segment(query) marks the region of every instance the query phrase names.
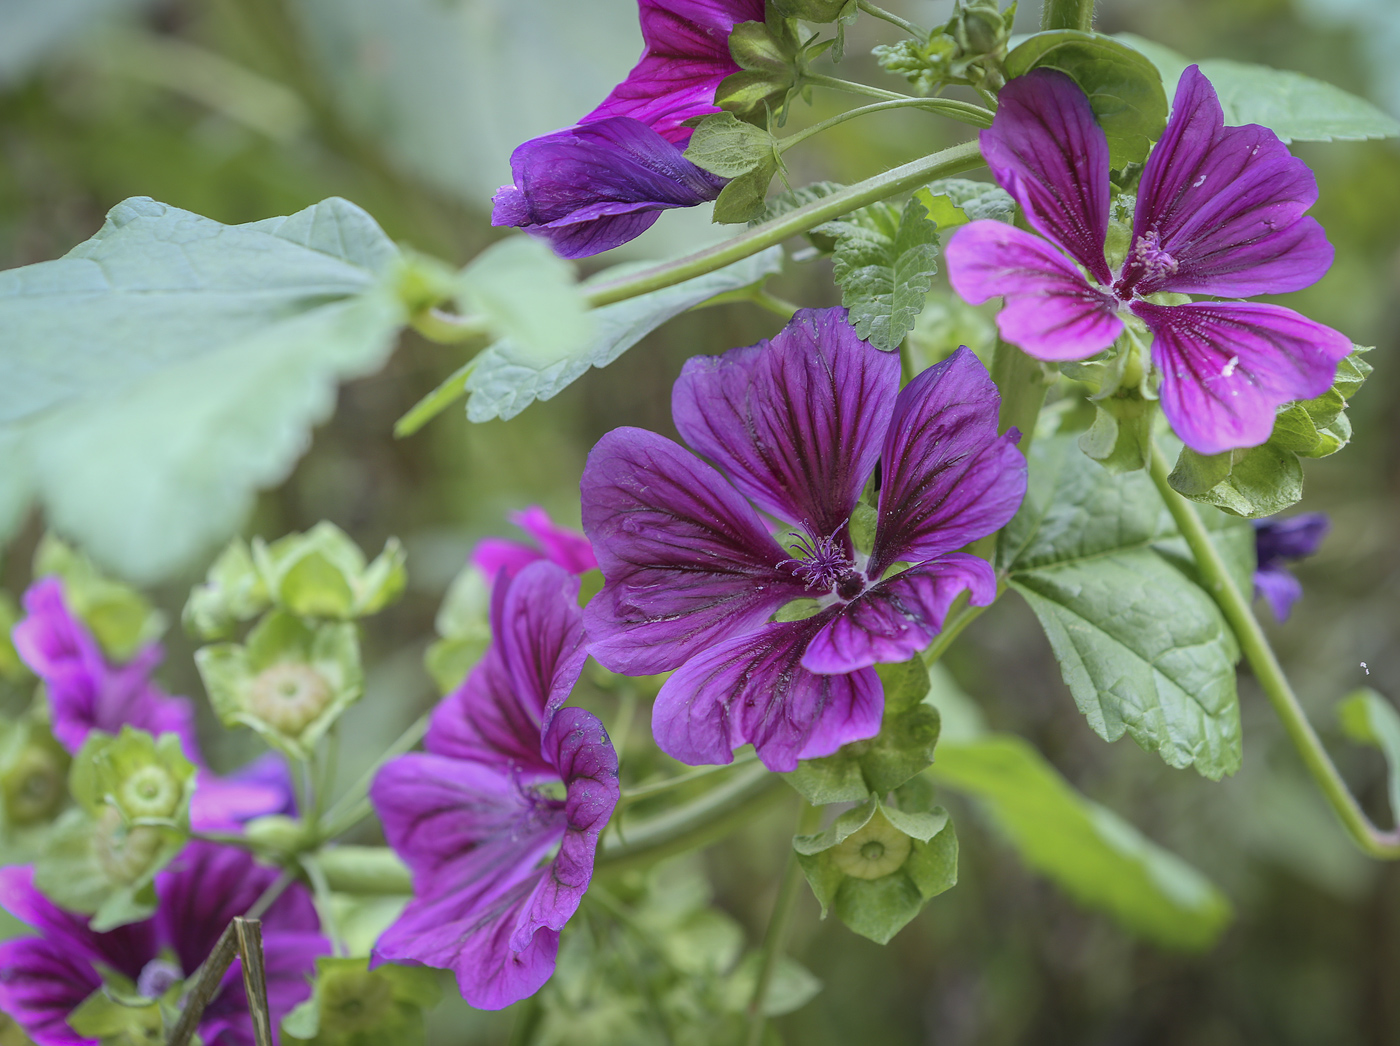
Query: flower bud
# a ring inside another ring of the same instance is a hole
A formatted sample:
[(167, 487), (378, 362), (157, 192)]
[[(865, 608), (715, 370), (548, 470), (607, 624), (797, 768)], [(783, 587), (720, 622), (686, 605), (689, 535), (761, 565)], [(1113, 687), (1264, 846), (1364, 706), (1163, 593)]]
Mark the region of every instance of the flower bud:
[[(954, 38), (963, 57), (997, 54), (1005, 48), (1010, 34), (1010, 19), (999, 10), (996, 0), (974, 0), (967, 5), (959, 4), (945, 30)], [(1014, 7), (1007, 12), (1014, 17)]]
[(878, 810), (864, 826), (831, 850), (831, 858), (836, 867), (847, 875), (866, 880), (879, 879), (899, 869), (905, 863), (912, 849), (912, 839), (889, 823), (883, 812)]
[(123, 886), (133, 885), (142, 879), (159, 857), (164, 841), (160, 829), (146, 826), (129, 827), (115, 807), (106, 807), (100, 812), (93, 830), (93, 848), (98, 864), (111, 882)]
[(331, 686), (325, 677), (311, 665), (284, 661), (266, 668), (253, 679), (248, 689), (246, 704), (247, 710), (281, 733), (293, 736), (298, 735), (326, 709), (332, 698)]

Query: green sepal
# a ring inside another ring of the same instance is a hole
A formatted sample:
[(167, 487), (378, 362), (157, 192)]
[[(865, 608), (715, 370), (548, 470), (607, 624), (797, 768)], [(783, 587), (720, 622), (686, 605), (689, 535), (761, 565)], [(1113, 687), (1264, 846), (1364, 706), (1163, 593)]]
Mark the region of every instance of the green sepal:
[(288, 535), (269, 544), (255, 538), (251, 554), (273, 603), (300, 616), (347, 620), (374, 614), (401, 596), (406, 584), (405, 553), (397, 538), (390, 538), (379, 556), (369, 564), (360, 548), (337, 526), (324, 520), (305, 533)]
[(0, 719), (0, 839), (5, 842), (8, 858), (13, 845), (12, 832), (45, 825), (57, 816), (68, 796), (67, 779), (71, 757), (53, 737), (47, 725), (31, 713), (13, 721)]
[(823, 24), (837, 21), (853, 4), (853, 0), (770, 0), (770, 4), (784, 17), (797, 19), (814, 24)]
[(728, 43), (731, 56), (740, 69), (720, 82), (713, 103), (720, 108), (752, 122), (767, 122), (769, 112), (777, 114), (780, 126), (787, 101), (798, 88), (803, 63), (807, 58), (794, 21), (781, 15), (776, 7), (771, 7), (765, 22), (752, 21), (738, 23), (731, 32)]
[(719, 176), (732, 179), (754, 170), (770, 160), (774, 151), (774, 138), (767, 129), (738, 119), (731, 112), (720, 112), (705, 117), (696, 127), (685, 153), (686, 159), (701, 168)]
[(1149, 462), (1152, 449), (1153, 427), (1157, 412), (1157, 402), (1144, 398), (1136, 389), (1122, 389), (1113, 395), (1094, 402), (1095, 418), (1090, 428), (1079, 437), (1078, 445), (1083, 452), (1115, 475), (1145, 468)]
[(229, 638), (237, 624), (251, 620), (271, 605), (271, 598), (266, 584), (254, 561), (249, 545), (241, 537), (235, 539), (223, 550), (210, 567), (205, 582), (193, 588), (183, 610), (182, 622), (187, 632), (203, 640)]
[(69, 790), (77, 804), (95, 818), (108, 806), (115, 808), (126, 824), (187, 829), (189, 803), (195, 788), (196, 766), (184, 756), (178, 734), (164, 733), (157, 737), (126, 724), (116, 738), (96, 730), (91, 733), (73, 760), (69, 775)]
[(249, 635), (246, 645), (227, 643), (200, 648), (194, 658), (216, 714), (225, 726), (247, 725), (291, 758), (306, 759), (337, 717), (362, 696), (363, 677), (356, 626), (348, 622), (309, 623), (284, 610), (275, 610), (264, 617)]
[(103, 1046), (162, 1046), (166, 1040), (167, 1032), (160, 1000), (118, 1000), (101, 987), (85, 999), (68, 1017), (68, 1025), (81, 1036), (98, 1041)]
[(826, 917), (831, 910), (853, 931), (879, 943), (887, 943), (931, 898), (953, 886), (957, 879), (957, 840), (946, 811), (937, 807), (908, 811), (885, 805), (873, 794), (861, 805), (843, 814), (824, 832), (796, 837), (793, 844), (798, 861)]
[(773, 177), (783, 166), (776, 152), (772, 152), (752, 169), (731, 179), (716, 198), (712, 214), (712, 222), (723, 224), (738, 224), (748, 222), (763, 213), (768, 189)]
[(441, 997), (440, 973), (429, 968), (382, 965), (373, 970), (368, 969), (369, 958), (342, 958), (320, 957), (316, 963), (317, 972), (312, 997), (296, 1007), (281, 1021), (282, 1040), (323, 1046), (381, 1046), (386, 1043), (409, 1045), (426, 1040), (425, 1011), (436, 1005)]
[(112, 579), (98, 569), (89, 558), (51, 534), (45, 534), (35, 553), (33, 567), (34, 577), (56, 576), (62, 579), (65, 603), (70, 611), (86, 624), (109, 657), (116, 662), (128, 662), (139, 650), (160, 637), (167, 627), (166, 616), (156, 609), (134, 588)]

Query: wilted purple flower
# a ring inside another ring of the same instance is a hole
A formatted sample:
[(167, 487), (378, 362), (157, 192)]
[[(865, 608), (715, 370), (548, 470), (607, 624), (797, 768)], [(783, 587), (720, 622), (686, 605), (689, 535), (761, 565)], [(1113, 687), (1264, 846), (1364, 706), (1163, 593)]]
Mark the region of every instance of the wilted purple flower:
[(191, 824), (198, 830), (223, 830), (260, 815), (287, 811), (292, 803), (291, 779), (284, 760), (272, 754), (225, 778), (219, 777), (206, 769), (195, 737), (193, 708), (188, 699), (169, 695), (150, 679), (151, 673), (164, 657), (160, 645), (151, 643), (126, 664), (111, 664), (90, 631), (66, 606), (62, 581), (53, 576), (34, 582), (22, 598), (27, 615), (12, 631), (13, 642), (19, 655), (44, 684), (48, 700), (52, 735), (71, 753), (77, 753), (93, 729), (116, 736), (124, 724), (155, 734), (176, 733), (186, 756), (200, 768), (195, 795), (191, 803)]
[(413, 872), (414, 899), (374, 946), (375, 959), (453, 969), (465, 999), (477, 1008), (499, 1009), (536, 992), (553, 973), (561, 929), (576, 910), (591, 879), (598, 837), (618, 800), (617, 757), (601, 723), (584, 709), (562, 707), (580, 674), (585, 657), (577, 578), (551, 562), (527, 565), (511, 582), (494, 586), (491, 615), (493, 642), (484, 659), (435, 712), (425, 742), (426, 751), (394, 759), (379, 772), (370, 792), (390, 844)]
[[(661, 749), (687, 763), (728, 763), (733, 748), (750, 741), (769, 768), (782, 771), (879, 731), (884, 694), (872, 664), (906, 660), (933, 640), (957, 594), (966, 589), (975, 605), (994, 599), (996, 580), (986, 560), (955, 550), (1005, 525), (1024, 498), (1026, 467), (1014, 432), (997, 437), (998, 393), (980, 362), (966, 348), (919, 375), (901, 392), (899, 354), (881, 352), (858, 338), (841, 309), (802, 310), (773, 341), (687, 362), (673, 390), (673, 417), (684, 440), (719, 468), (649, 430), (619, 428), (606, 435), (591, 452), (581, 483), (584, 522), (607, 583), (585, 610), (591, 653), (612, 670), (633, 674), (676, 670), (657, 696), (652, 727)], [(853, 545), (849, 523), (877, 463), (880, 468), (878, 513), (872, 551), (864, 556)], [(781, 607), (806, 598), (815, 613), (799, 620), (772, 620)], [(750, 502), (793, 528), (786, 549)]]
[(1131, 246), (1120, 270), (1111, 272), (1104, 252), (1110, 205), (1108, 145), (1084, 93), (1066, 74), (1042, 68), (1011, 81), (1002, 92), (992, 127), (980, 133), (982, 150), (996, 180), (1022, 206), (1031, 225), (1052, 243), (1003, 223), (976, 220), (957, 232), (946, 249), (950, 282), (972, 304), (1004, 295), (998, 326), (1004, 338), (1040, 360), (1082, 360), (1107, 348), (1123, 329), (1120, 310), (1128, 309), (1153, 332), (1152, 361), (1160, 372), (1162, 410), (1186, 445), (1205, 455), (1266, 442), (1279, 404), (1323, 394), (1334, 380), (1336, 363), (1353, 348), (1342, 334), (1277, 305), (1207, 300), (1167, 306), (1149, 299), (1164, 292), (1229, 297), (1294, 291), (1315, 283), (1329, 267), (1334, 253), (1317, 221), (1303, 214), (1317, 199), (1316, 181), (1304, 162), (1291, 156), (1273, 132), (1258, 125), (1225, 128), (1219, 100), (1209, 82), (1194, 65), (1182, 75), (1167, 128), (1146, 162), (1138, 190)]
[(1285, 519), (1264, 519), (1252, 521), (1255, 529), (1257, 562), (1254, 583), (1255, 597), (1267, 599), (1277, 621), (1287, 621), (1293, 605), (1302, 595), (1302, 586), (1287, 568), (1286, 564), (1315, 554), (1330, 529), (1330, 520), (1325, 513), (1305, 513)]
[[(156, 995), (197, 970), (233, 917), (244, 914), (279, 875), (276, 870), (258, 865), (249, 854), (236, 848), (193, 841), (155, 880), (158, 908), (153, 918), (101, 934), (88, 929), (87, 917), (57, 908), (35, 888), (30, 867), (0, 868), (0, 905), (40, 934), (0, 943), (0, 1006), (38, 1046), (97, 1046), (96, 1041), (76, 1034), (66, 1022), (73, 1010), (102, 985), (100, 968), (106, 967), (128, 978), (142, 990)], [(262, 917), (269, 1005), (274, 1030), (289, 1011), (310, 995), (316, 957), (330, 952), (306, 889), (293, 883)], [(239, 965), (236, 960), (200, 1022), (198, 1033), (208, 1046), (252, 1046), (255, 1040)]]
[(489, 579), (495, 580), (503, 571), (507, 581), (530, 563), (546, 559), (574, 574), (582, 574), (597, 568), (597, 562), (587, 538), (579, 532), (554, 524), (544, 509), (538, 506), (531, 506), (523, 511), (512, 513), (509, 518), (534, 539), (538, 546), (511, 539), (489, 538), (480, 541), (472, 552), (471, 563)]

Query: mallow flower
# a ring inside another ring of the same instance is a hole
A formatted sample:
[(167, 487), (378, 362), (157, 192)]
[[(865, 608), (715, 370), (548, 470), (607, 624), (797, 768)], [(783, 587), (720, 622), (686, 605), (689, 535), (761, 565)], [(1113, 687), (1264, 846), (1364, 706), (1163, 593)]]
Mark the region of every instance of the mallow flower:
[(1346, 337), (1287, 308), (1263, 303), (1206, 300), (1171, 303), (1171, 296), (1200, 295), (1226, 299), (1294, 291), (1315, 283), (1329, 268), (1334, 253), (1317, 221), (1303, 214), (1317, 199), (1316, 181), (1304, 162), (1292, 156), (1272, 131), (1257, 125), (1225, 127), (1217, 93), (1195, 65), (1182, 73), (1168, 124), (1142, 170), (1127, 258), (1114, 270), (1105, 255), (1110, 209), (1108, 144), (1083, 91), (1063, 72), (1039, 68), (1006, 84), (992, 126), (980, 134), (981, 149), (998, 184), (1015, 198), (1039, 237), (1000, 222), (974, 221), (956, 232), (945, 250), (950, 281), (959, 294), (974, 305), (1000, 295), (1006, 302), (996, 321), (1003, 337), (1035, 358), (1057, 361), (1083, 360), (1107, 348), (1124, 329), (1124, 311), (1139, 319), (1152, 334), (1151, 360), (1161, 375), (1160, 398), (1164, 413), (1183, 442), (1202, 455), (1261, 444), (1269, 438), (1278, 405), (1323, 394), (1334, 380), (1336, 363), (1353, 348)]
[[(0, 905), (38, 934), (0, 943), (0, 1010), (11, 1017), (37, 1046), (97, 1046), (97, 1040), (78, 1035), (67, 1023), (72, 1011), (102, 986), (104, 969), (129, 978), (140, 994), (154, 998), (197, 971), (233, 917), (245, 914), (279, 875), (275, 869), (262, 867), (242, 849), (194, 841), (154, 880), (159, 905), (153, 918), (100, 934), (87, 928), (88, 917), (57, 908), (35, 888), (30, 867), (0, 868)], [(274, 1030), (295, 1006), (310, 995), (316, 957), (330, 953), (307, 889), (294, 883), (262, 915), (269, 1007)], [(197, 1033), (207, 1046), (254, 1046), (255, 1036), (237, 959), (201, 1018)]]
[(413, 874), (414, 898), (373, 947), (375, 960), (452, 969), (465, 999), (476, 1008), (499, 1009), (536, 992), (553, 973), (561, 929), (576, 910), (591, 879), (598, 837), (619, 799), (617, 756), (602, 725), (589, 711), (563, 706), (580, 674), (585, 658), (578, 578), (552, 562), (536, 562), (492, 588), (492, 645), (461, 686), (437, 707), (425, 739), (426, 752), (398, 757), (379, 771), (370, 793), (389, 842)]
[(737, 22), (764, 19), (763, 0), (639, 0), (639, 16), (645, 45), (642, 58), (621, 84), (576, 126), (526, 141), (511, 156), (513, 185), (501, 187), (494, 199), (492, 225), (520, 227), (549, 241), (559, 255), (570, 258), (591, 256), (629, 241), (650, 227), (665, 209), (694, 206), (716, 198), (726, 182), (686, 160), (683, 153), (693, 131), (687, 122), (718, 111), (712, 100), (723, 78), (740, 70), (729, 53), (728, 38)]
[(1325, 513), (1305, 513), (1284, 519), (1262, 519), (1252, 521), (1255, 529), (1257, 563), (1254, 578), (1254, 597), (1266, 599), (1278, 621), (1287, 621), (1293, 605), (1302, 595), (1302, 583), (1286, 568), (1289, 563), (1315, 554), (1330, 529), (1330, 520)]
[(291, 775), (281, 757), (270, 753), (229, 776), (219, 777), (206, 768), (196, 740), (193, 707), (188, 699), (167, 694), (150, 677), (165, 655), (159, 644), (150, 644), (124, 664), (111, 663), (91, 630), (68, 609), (61, 579), (50, 576), (36, 581), (22, 596), (26, 616), (13, 629), (12, 637), (17, 653), (45, 686), (53, 736), (69, 752), (76, 755), (93, 729), (116, 736), (125, 724), (155, 734), (176, 733), (186, 757), (201, 768), (190, 812), (192, 826), (198, 830), (224, 830), (261, 815), (286, 812), (293, 807)]
[(522, 511), (511, 513), (510, 520), (533, 538), (535, 544), (504, 538), (487, 538), (480, 541), (471, 554), (471, 563), (488, 579), (494, 581), (503, 571), (507, 581), (532, 562), (547, 560), (574, 574), (582, 574), (597, 568), (597, 562), (587, 538), (581, 533), (555, 524), (544, 509), (538, 506), (532, 506)]
[[(730, 762), (733, 748), (751, 742), (768, 768), (781, 771), (879, 732), (884, 694), (873, 664), (908, 660), (938, 634), (953, 598), (967, 590), (973, 605), (986, 605), (995, 597), (996, 579), (986, 560), (956, 550), (1006, 524), (1026, 492), (1026, 468), (1015, 431), (997, 436), (999, 395), (982, 364), (965, 348), (900, 388), (900, 359), (860, 340), (840, 309), (801, 310), (772, 341), (688, 361), (672, 390), (675, 425), (693, 452), (654, 432), (622, 427), (605, 435), (590, 454), (581, 482), (583, 521), (607, 583), (584, 611), (591, 652), (607, 668), (632, 675), (673, 671), (654, 705), (653, 731), (662, 750), (687, 764)], [(860, 550), (853, 539), (852, 522), (872, 475), (879, 492), (871, 546)]]

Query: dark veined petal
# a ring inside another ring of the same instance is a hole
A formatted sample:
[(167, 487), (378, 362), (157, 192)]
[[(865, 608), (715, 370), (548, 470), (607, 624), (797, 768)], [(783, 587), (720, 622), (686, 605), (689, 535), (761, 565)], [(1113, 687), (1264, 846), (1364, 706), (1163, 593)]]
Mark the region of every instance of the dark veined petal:
[(1114, 297), (1090, 285), (1079, 270), (1048, 242), (999, 221), (978, 220), (956, 231), (944, 252), (952, 288), (967, 301), (977, 305), (999, 295), (1006, 301), (996, 320), (1002, 338), (1040, 360), (1083, 360), (1107, 348), (1122, 330)]
[(1121, 294), (1133, 291), (1143, 296), (1160, 291), (1240, 297), (1297, 290), (1316, 282), (1330, 266), (1334, 253), (1319, 223), (1302, 215), (1317, 199), (1316, 179), (1303, 161), (1291, 155), (1273, 131), (1257, 125), (1226, 128), (1216, 92), (1196, 66), (1189, 67), (1180, 79), (1170, 121), (1144, 167), (1137, 200), (1132, 250), (1122, 278)]
[(740, 69), (729, 53), (728, 38), (734, 26), (741, 21), (763, 21), (763, 0), (639, 0), (639, 14), (645, 49), (640, 61), (599, 107), (585, 117), (584, 122), (615, 116), (628, 116), (647, 124), (667, 140), (682, 146), (694, 132), (683, 123), (691, 118), (717, 112), (713, 98), (721, 80)]
[(972, 606), (988, 606), (996, 597), (996, 578), (988, 561), (970, 554), (954, 552), (933, 559), (878, 583), (844, 607), (812, 638), (801, 661), (804, 669), (819, 673), (848, 672), (880, 662), (891, 663), (905, 661), (924, 649), (941, 630), (949, 608), (959, 594), (968, 590)]
[(60, 942), (42, 938), (25, 938), (0, 943), (0, 1011), (15, 1021), (36, 1046), (90, 1046), (95, 1041), (78, 1034), (67, 1024), (67, 1018), (76, 1007), (101, 986), (101, 979), (88, 958), (67, 948)]
[(742, 493), (774, 516), (807, 529), (814, 536), (832, 536), (846, 524), (874, 467), (899, 387), (899, 354), (880, 351), (858, 337), (841, 308), (799, 311), (774, 339), (714, 356), (696, 356), (687, 361), (673, 390), (672, 409), (677, 429), (692, 449), (714, 461)]
[(647, 229), (663, 209), (694, 206), (716, 198), (725, 182), (685, 160), (682, 150), (639, 121), (621, 115), (577, 126), (527, 141), (512, 152), (511, 165), (514, 184), (500, 189), (493, 201), (492, 225), (520, 227), (549, 241), (557, 253), (566, 258), (588, 257), (626, 242)]
[(581, 481), (583, 523), (607, 582), (584, 610), (590, 653), (611, 670), (639, 674), (675, 669), (694, 654), (726, 638), (759, 627), (780, 605), (805, 595), (804, 585), (778, 566), (790, 557), (775, 541), (752, 508), (716, 470), (674, 442), (649, 431), (624, 427), (606, 434), (590, 453)]
[(1015, 445), (1020, 435), (1014, 430), (997, 436), (1000, 395), (982, 363), (967, 348), (960, 348), (953, 356), (921, 373), (900, 392), (881, 456), (883, 473), (879, 498), (877, 529), (867, 575), (876, 580), (896, 561), (923, 562), (959, 548), (1000, 528), (1014, 516), (1026, 491), (1026, 461)]
[(471, 555), (471, 563), (492, 582), (503, 570), (509, 579), (531, 563), (544, 559), (555, 563), (574, 573), (581, 574), (597, 568), (597, 563), (586, 537), (580, 533), (554, 524), (542, 507), (532, 506), (528, 509), (510, 514), (511, 521), (531, 535), (538, 542), (539, 548), (514, 539), (488, 538), (478, 542)]
[(662, 686), (653, 709), (653, 733), (662, 751), (687, 764), (715, 764), (732, 762), (732, 749), (751, 742), (765, 766), (780, 773), (795, 770), (799, 759), (829, 755), (846, 743), (874, 736), (879, 730), (883, 707), (883, 690), (874, 670), (867, 668), (846, 674), (818, 675), (800, 667), (807, 643), (832, 615), (830, 611), (802, 621), (769, 624), (758, 630), (716, 644), (691, 658)]
[(1349, 338), (1286, 308), (1260, 303), (1191, 303), (1169, 307), (1135, 301), (1130, 308), (1153, 330), (1152, 360), (1162, 374), (1160, 396), (1163, 410), (1177, 435), (1195, 451), (1207, 455), (1264, 443), (1270, 437), (1277, 407), (1287, 402), (1319, 396), (1332, 386), (1337, 363), (1353, 349)]
[(436, 709), (424, 744), (430, 752), (462, 759), (472, 759), (529, 773), (548, 774), (551, 767), (540, 751), (541, 732), (551, 713), (565, 702), (577, 681), (588, 652), (584, 649), (582, 612), (577, 603), (579, 578), (551, 561), (532, 562), (511, 580), (501, 579), (493, 589), (491, 615), (492, 644), (485, 657)]
[(979, 145), (996, 181), (1020, 204), (1032, 226), (1062, 247), (1104, 285), (1112, 280), (1104, 252), (1110, 204), (1109, 152), (1105, 133), (1095, 120), (1086, 94), (1068, 75), (1055, 69), (1039, 68), (1009, 81), (998, 97), (998, 109), (991, 127), (980, 132)]

